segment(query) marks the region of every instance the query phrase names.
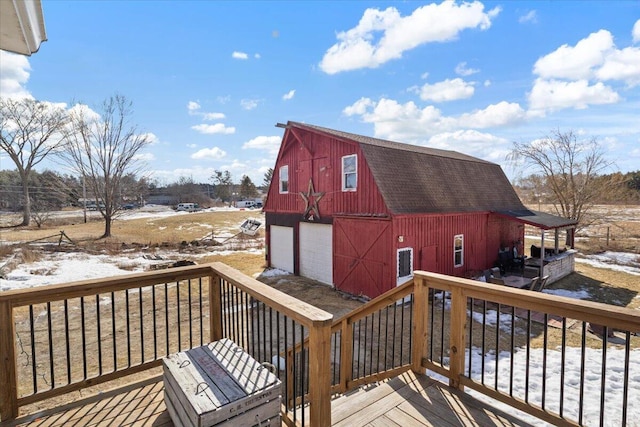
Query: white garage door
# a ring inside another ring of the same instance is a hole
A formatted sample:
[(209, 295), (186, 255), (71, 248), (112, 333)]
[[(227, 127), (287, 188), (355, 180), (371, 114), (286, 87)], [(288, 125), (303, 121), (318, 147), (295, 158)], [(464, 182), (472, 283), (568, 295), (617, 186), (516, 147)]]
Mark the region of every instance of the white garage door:
[(300, 223), (299, 233), (300, 258), (300, 275), (306, 277), (331, 285), (333, 285), (332, 253), (333, 249), (332, 242), (332, 225), (320, 224)]
[(276, 226), (272, 225), (270, 228), (270, 259), (271, 267), (294, 273), (294, 260), (293, 229), (292, 227)]

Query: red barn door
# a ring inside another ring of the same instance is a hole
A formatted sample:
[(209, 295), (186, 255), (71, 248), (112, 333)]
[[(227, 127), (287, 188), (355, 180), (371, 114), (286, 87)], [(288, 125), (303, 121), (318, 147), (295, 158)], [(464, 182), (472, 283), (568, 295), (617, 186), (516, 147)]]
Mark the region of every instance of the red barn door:
[(395, 250), (393, 246), (391, 220), (368, 219), (336, 218), (334, 222), (334, 275), (336, 289), (355, 295), (362, 295), (373, 298), (383, 293), (395, 285), (393, 265), (391, 263), (395, 262)]

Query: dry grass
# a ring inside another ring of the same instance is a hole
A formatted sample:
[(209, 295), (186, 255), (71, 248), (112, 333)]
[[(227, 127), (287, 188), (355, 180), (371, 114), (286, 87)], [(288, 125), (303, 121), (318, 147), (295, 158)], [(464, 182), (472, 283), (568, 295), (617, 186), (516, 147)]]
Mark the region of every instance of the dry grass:
[(115, 219), (112, 225), (112, 237), (105, 239), (98, 239), (104, 233), (104, 222), (97, 221), (82, 222), (81, 211), (75, 221), (65, 219), (70, 222), (61, 229), (61, 224), (47, 224), (42, 228), (31, 227), (7, 228), (2, 229), (2, 240), (13, 242), (27, 242), (49, 237), (48, 241), (57, 242), (62, 230), (72, 240), (81, 245), (118, 245), (122, 244), (157, 245), (169, 243), (173, 244), (198, 240), (213, 234), (217, 236), (237, 233), (239, 224), (248, 217), (262, 215), (257, 212), (237, 211), (221, 211), (219, 212), (203, 212), (169, 216), (164, 218)]

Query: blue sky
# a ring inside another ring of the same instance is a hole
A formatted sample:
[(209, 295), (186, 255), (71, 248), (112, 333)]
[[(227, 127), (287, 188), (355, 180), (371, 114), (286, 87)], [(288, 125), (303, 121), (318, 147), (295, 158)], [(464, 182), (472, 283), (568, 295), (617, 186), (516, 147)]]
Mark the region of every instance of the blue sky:
[[(143, 153), (149, 175), (163, 185), (184, 177), (207, 183), (214, 170), (229, 170), (237, 182), (245, 173), (260, 184), (266, 169), (273, 166), (283, 131), (274, 124), (292, 120), (397, 141), (455, 150), (500, 164), (510, 178), (519, 175), (505, 159), (514, 142), (534, 141), (557, 129), (575, 132), (586, 139), (597, 138), (621, 172), (640, 170), (640, 1), (543, 1), (463, 2), (265, 1), (78, 1), (42, 0), (48, 39), (36, 54), (28, 58), (0, 51), (0, 96), (27, 96), (71, 106), (79, 101), (97, 110), (102, 100), (118, 92), (134, 103), (133, 121), (154, 141)], [(14, 169), (9, 159), (0, 155), (0, 169)]]

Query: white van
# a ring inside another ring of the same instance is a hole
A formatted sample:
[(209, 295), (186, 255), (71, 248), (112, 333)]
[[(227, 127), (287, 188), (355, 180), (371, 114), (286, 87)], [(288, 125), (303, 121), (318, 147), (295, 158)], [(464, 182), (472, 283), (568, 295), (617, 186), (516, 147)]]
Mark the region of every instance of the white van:
[(251, 208), (255, 207), (255, 201), (251, 200), (244, 200), (242, 201), (237, 201), (236, 203), (236, 207), (239, 208)]
[(178, 211), (195, 212), (199, 210), (200, 210), (199, 205), (196, 203), (179, 203), (176, 209)]

